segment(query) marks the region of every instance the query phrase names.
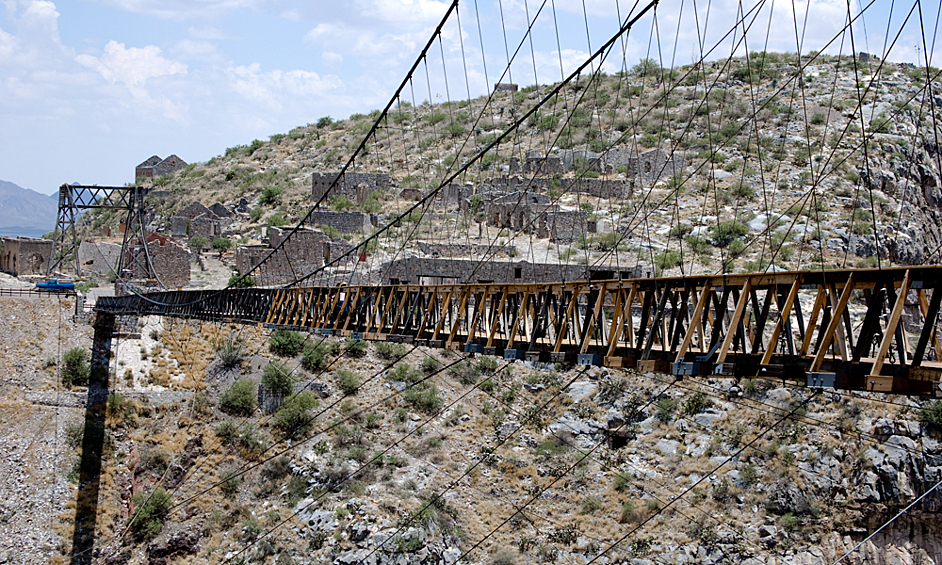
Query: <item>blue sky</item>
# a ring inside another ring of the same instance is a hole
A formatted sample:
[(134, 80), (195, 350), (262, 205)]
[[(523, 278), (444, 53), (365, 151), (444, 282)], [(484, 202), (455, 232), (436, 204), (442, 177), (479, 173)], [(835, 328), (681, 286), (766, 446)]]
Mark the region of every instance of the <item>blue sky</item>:
[[(383, 107), (448, 7), (448, 3), (430, 0), (357, 0), (342, 2), (287, 0), (0, 0), (0, 178), (48, 194), (65, 182), (108, 185), (133, 181), (133, 166), (150, 156), (175, 153), (189, 162), (204, 161), (232, 146), (290, 130), (328, 115), (338, 118)], [(511, 50), (541, 6), (532, 56), (528, 44), (512, 68), (514, 83), (532, 84), (535, 64), (539, 83), (553, 82), (583, 60), (588, 52), (607, 40), (617, 26), (616, 7), (624, 17), (635, 3), (623, 0), (461, 0), (460, 11), (465, 58), (462, 62), (457, 19), (451, 18), (442, 35), (451, 98), (484, 93), (506, 64), (501, 9)], [(656, 14), (661, 53), (650, 47), (654, 20), (646, 17), (624, 43), (624, 58), (629, 66), (645, 55), (683, 64), (699, 57), (697, 26), (706, 46), (714, 43), (732, 26), (739, 4), (730, 0), (713, 0), (707, 21), (704, 1), (699, 2), (695, 20), (693, 0), (662, 0)], [(750, 51), (768, 45), (771, 50), (796, 51), (793, 16), (802, 24), (808, 11), (803, 50), (819, 48), (839, 31), (846, 15), (846, 1), (775, 2), (767, 1), (748, 37)], [(856, 36), (858, 50), (882, 53), (890, 1), (879, 0), (867, 11), (866, 32), (858, 25)], [(922, 58), (918, 25), (910, 22), (889, 60), (916, 61)], [(894, 34), (913, 3), (898, 3), (889, 24)], [(923, 2), (929, 44), (939, 8)], [(623, 55), (621, 48), (605, 65), (609, 73), (619, 69)], [(441, 102), (445, 92), (439, 78), (431, 97)], [(725, 43), (709, 59), (724, 58), (731, 49)], [(479, 40), (478, 20), (485, 47), (483, 60)], [(466, 65), (469, 71), (466, 85), (462, 68)]]

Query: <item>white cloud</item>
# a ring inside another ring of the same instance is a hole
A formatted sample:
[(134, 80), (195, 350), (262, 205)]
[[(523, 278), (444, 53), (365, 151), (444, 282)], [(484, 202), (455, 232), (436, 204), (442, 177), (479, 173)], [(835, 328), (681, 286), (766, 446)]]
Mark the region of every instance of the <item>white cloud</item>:
[(335, 66), (340, 64), (344, 61), (344, 57), (338, 53), (328, 51), (324, 51), (321, 56), (324, 63), (331, 66)]
[(360, 9), (360, 15), (392, 23), (406, 24), (412, 27), (429, 23), (440, 21), (448, 7), (447, 3), (431, 0), (373, 0), (369, 1), (361, 0), (355, 3)]
[(75, 58), (82, 65), (97, 71), (107, 80), (112, 83), (121, 82), (129, 88), (137, 88), (142, 86), (146, 80), (151, 78), (177, 74), (185, 74), (187, 70), (187, 64), (167, 59), (161, 56), (161, 50), (157, 47), (152, 45), (141, 48), (126, 48), (124, 44), (111, 40), (105, 47), (103, 55), (97, 58), (90, 55), (80, 55)]
[(0, 59), (5, 59), (13, 56), (13, 54), (17, 47), (17, 39), (12, 35), (0, 29)]
[(225, 56), (216, 44), (206, 41), (197, 41), (186, 39), (180, 41), (172, 47), (171, 51), (176, 58), (209, 63), (219, 63), (225, 61)]
[(108, 3), (118, 8), (131, 12), (141, 13), (165, 19), (181, 20), (194, 18), (215, 17), (241, 9), (254, 7), (262, 2), (258, 0), (163, 0), (157, 3), (150, 0), (107, 0)]
[(231, 88), (244, 97), (254, 102), (263, 104), (275, 111), (281, 111), (285, 104), (299, 97), (306, 98), (323, 96), (333, 90), (341, 88), (343, 84), (339, 78), (333, 75), (321, 76), (317, 73), (300, 70), (281, 71), (277, 70), (263, 72), (258, 62), (251, 65), (230, 67), (226, 72)]
[(195, 39), (206, 40), (226, 40), (237, 39), (237, 37), (225, 31), (213, 26), (203, 26), (199, 27), (193, 26), (188, 27), (188, 34)]

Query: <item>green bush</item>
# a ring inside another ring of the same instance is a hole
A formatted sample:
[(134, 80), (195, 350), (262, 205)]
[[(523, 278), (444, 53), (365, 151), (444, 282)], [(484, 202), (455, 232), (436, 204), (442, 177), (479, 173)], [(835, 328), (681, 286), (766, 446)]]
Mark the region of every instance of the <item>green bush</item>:
[(919, 420), (927, 427), (930, 432), (937, 434), (942, 433), (942, 401), (937, 401), (922, 408), (919, 412)]
[(290, 398), (285, 402), (275, 415), (276, 426), (287, 436), (302, 435), (308, 433), (314, 425), (314, 419), (310, 414), (310, 410), (317, 408), (319, 400), (306, 390)]
[(408, 353), (407, 347), (400, 343), (386, 342), (378, 342), (375, 347), (378, 356), (383, 360), (390, 361), (400, 359)]
[(677, 400), (667, 397), (657, 399), (655, 406), (658, 419), (664, 422), (668, 422), (673, 418), (673, 414), (677, 406)]
[(591, 514), (598, 510), (602, 508), (602, 500), (597, 496), (593, 495), (589, 495), (584, 498), (581, 507), (581, 514)]
[(749, 233), (749, 228), (745, 223), (733, 220), (720, 223), (712, 229), (714, 238), (717, 246), (724, 247), (728, 245), (737, 238), (744, 236)]
[(344, 351), (347, 356), (353, 358), (359, 358), (365, 356), (369, 347), (366, 341), (351, 338), (347, 338), (344, 343)]
[(259, 203), (262, 205), (271, 205), (277, 203), (280, 197), (284, 192), (283, 188), (279, 186), (269, 186), (264, 189), (259, 199)]
[(252, 414), (257, 407), (257, 398), (255, 390), (255, 385), (251, 380), (245, 379), (239, 379), (228, 389), (223, 394), (220, 399), (220, 408), (224, 411), (232, 415), (241, 416), (248, 416)]
[(284, 363), (276, 360), (267, 364), (263, 369), (263, 375), (260, 383), (273, 395), (284, 397), (289, 395), (293, 392), (295, 380), (291, 373), (291, 369)]
[(430, 384), (423, 382), (414, 385), (403, 392), (403, 397), (417, 409), (429, 414), (437, 412), (442, 408), (444, 401), (440, 395), (438, 389), (434, 384)]
[(685, 415), (691, 416), (699, 413), (713, 406), (712, 402), (704, 392), (697, 391), (685, 399), (682, 406), (682, 410)]
[(244, 277), (237, 273), (233, 273), (228, 281), (227, 286), (230, 286), (234, 288), (247, 288), (256, 286), (257, 282), (255, 278), (251, 276), (244, 276)]
[(440, 361), (433, 357), (426, 357), (421, 364), (421, 370), (426, 374), (430, 374), (434, 373), (440, 369), (442, 365)]
[(399, 363), (393, 370), (388, 373), (389, 380), (394, 381), (400, 381), (412, 384), (417, 382), (423, 379), (423, 375), (421, 371), (416, 369), (412, 369), (407, 363)]
[(149, 540), (159, 534), (162, 529), (164, 519), (171, 503), (171, 495), (162, 487), (158, 487), (153, 493), (139, 492), (133, 499), (137, 512), (133, 515), (129, 524), (129, 529), (134, 537), (139, 541)]
[(237, 339), (231, 335), (219, 342), (215, 349), (216, 355), (224, 367), (231, 368), (241, 365), (244, 355), (244, 345)]
[(196, 249), (202, 249), (207, 248), (210, 244), (209, 238), (202, 236), (195, 236), (190, 238), (188, 243), (189, 247)]
[(223, 472), (220, 478), (219, 488), (225, 498), (231, 500), (235, 498), (242, 484), (242, 476), (237, 469), (230, 469)]
[(80, 347), (76, 347), (67, 351), (63, 356), (62, 381), (63, 386), (67, 387), (76, 386), (84, 386), (88, 385), (90, 374), (89, 360), (90, 356), (89, 352), (85, 349)]
[(340, 370), (335, 372), (335, 375), (338, 385), (343, 393), (346, 395), (352, 395), (357, 391), (361, 383), (358, 375), (354, 371)]
[(320, 342), (316, 344), (306, 344), (302, 353), (301, 366), (305, 369), (312, 372), (324, 368), (327, 364), (328, 357), (334, 353), (332, 346), (324, 342)]
[(294, 357), (300, 354), (303, 350), (305, 339), (299, 332), (281, 329), (276, 329), (271, 332), (269, 343), (270, 351), (276, 355), (283, 357)]

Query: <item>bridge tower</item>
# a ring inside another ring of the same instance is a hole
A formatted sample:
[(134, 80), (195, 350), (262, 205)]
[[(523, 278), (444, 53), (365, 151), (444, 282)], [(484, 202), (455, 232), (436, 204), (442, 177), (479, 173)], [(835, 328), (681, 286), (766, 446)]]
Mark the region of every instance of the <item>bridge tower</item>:
[(146, 224), (144, 200), (150, 189), (138, 186), (122, 187), (90, 186), (74, 184), (63, 184), (59, 190), (58, 210), (53, 249), (47, 267), (47, 275), (51, 275), (71, 263), (76, 276), (82, 276), (82, 267), (78, 259), (79, 235), (75, 224), (85, 210), (100, 209), (127, 210), (122, 251), (114, 268), (119, 277), (124, 270), (144, 274), (144, 278), (153, 278), (153, 267), (146, 249)]

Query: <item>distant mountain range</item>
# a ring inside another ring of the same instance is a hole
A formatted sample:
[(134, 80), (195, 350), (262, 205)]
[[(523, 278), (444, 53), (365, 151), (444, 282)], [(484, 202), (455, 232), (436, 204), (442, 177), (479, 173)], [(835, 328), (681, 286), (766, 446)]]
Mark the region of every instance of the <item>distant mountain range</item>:
[(55, 226), (58, 204), (57, 197), (51, 197), (0, 179), (0, 235), (38, 237), (53, 230)]

